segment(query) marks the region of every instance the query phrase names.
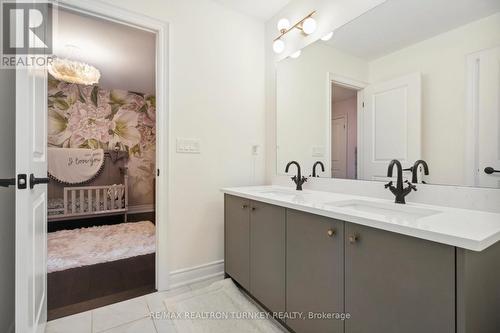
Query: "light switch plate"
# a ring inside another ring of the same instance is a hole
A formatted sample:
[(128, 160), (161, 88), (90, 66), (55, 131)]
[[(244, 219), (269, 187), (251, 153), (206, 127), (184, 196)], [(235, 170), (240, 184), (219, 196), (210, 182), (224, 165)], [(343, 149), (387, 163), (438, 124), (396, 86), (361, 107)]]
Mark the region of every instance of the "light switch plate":
[(177, 138), (176, 143), (176, 149), (177, 153), (181, 153), (200, 154), (201, 152), (200, 141), (199, 139), (185, 138)]
[(325, 155), (325, 150), (323, 146), (313, 146), (312, 149), (312, 156), (315, 157), (324, 157)]

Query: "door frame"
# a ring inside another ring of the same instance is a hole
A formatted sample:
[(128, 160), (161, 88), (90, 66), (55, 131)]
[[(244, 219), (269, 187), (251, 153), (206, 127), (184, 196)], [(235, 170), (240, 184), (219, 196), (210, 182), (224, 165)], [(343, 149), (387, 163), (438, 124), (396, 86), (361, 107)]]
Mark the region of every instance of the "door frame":
[(479, 183), (478, 148), (479, 132), (478, 124), (479, 118), (479, 83), (480, 59), (482, 51), (470, 54), (466, 58), (466, 117), (465, 122), (466, 126), (465, 133), (465, 154), (464, 159), (465, 171), (465, 184), (469, 186), (477, 186)]
[(154, 33), (156, 37), (156, 126), (156, 165), (157, 171), (155, 196), (156, 232), (156, 253), (155, 257), (156, 273), (156, 289), (160, 291), (169, 290), (168, 230), (170, 215), (170, 205), (171, 179), (172, 169), (170, 163), (170, 130), (171, 126), (169, 93), (170, 89), (170, 59), (169, 52), (170, 30), (170, 23), (95, 0), (56, 0), (54, 5), (64, 9), (125, 25)]
[(333, 102), (332, 85), (337, 85), (356, 90), (358, 91), (357, 96), (357, 153), (357, 176), (359, 180), (363, 175), (363, 157), (358, 153), (362, 151), (363, 139), (363, 127), (364, 129), (363, 117), (358, 116), (364, 107), (364, 90), (369, 84), (369, 83), (350, 78), (330, 72), (327, 72), (327, 82), (326, 86), (327, 92), (327, 146), (330, 149), (326, 149), (326, 161), (328, 164), (329, 169), (328, 173), (331, 179), (333, 176), (331, 173), (332, 168), (331, 161), (331, 147), (332, 133), (333, 111)]

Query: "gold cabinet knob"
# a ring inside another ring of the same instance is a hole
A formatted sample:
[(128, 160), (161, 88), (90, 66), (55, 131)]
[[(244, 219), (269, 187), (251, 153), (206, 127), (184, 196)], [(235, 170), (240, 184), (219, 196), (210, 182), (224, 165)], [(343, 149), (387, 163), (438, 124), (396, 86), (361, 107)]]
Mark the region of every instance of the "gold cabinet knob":
[(333, 229), (329, 229), (327, 232), (327, 233), (329, 237), (333, 237), (336, 233), (337, 232)]
[(248, 205), (244, 204), (242, 205), (242, 209), (247, 209), (248, 207)]
[(352, 235), (350, 235), (349, 238), (349, 242), (352, 244), (356, 243), (359, 239), (359, 236), (356, 234)]

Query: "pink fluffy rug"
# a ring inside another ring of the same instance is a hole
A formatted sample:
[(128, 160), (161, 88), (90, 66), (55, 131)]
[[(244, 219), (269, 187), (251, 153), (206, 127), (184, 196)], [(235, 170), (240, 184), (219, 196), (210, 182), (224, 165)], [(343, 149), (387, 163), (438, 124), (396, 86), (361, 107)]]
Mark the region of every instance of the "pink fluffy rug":
[(143, 222), (125, 223), (114, 225), (59, 231), (48, 234), (48, 271), (49, 273), (68, 269), (112, 261), (153, 253), (155, 252), (155, 225), (149, 221), (141, 221)]

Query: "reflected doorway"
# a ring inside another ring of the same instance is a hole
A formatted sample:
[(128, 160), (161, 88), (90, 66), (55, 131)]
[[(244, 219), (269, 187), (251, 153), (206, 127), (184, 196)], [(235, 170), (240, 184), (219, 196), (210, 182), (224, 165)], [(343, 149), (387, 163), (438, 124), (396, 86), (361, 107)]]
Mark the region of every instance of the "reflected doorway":
[(332, 82), (331, 87), (331, 114), (331, 173), (333, 178), (348, 179), (357, 179), (357, 174), (358, 120), (358, 90)]

